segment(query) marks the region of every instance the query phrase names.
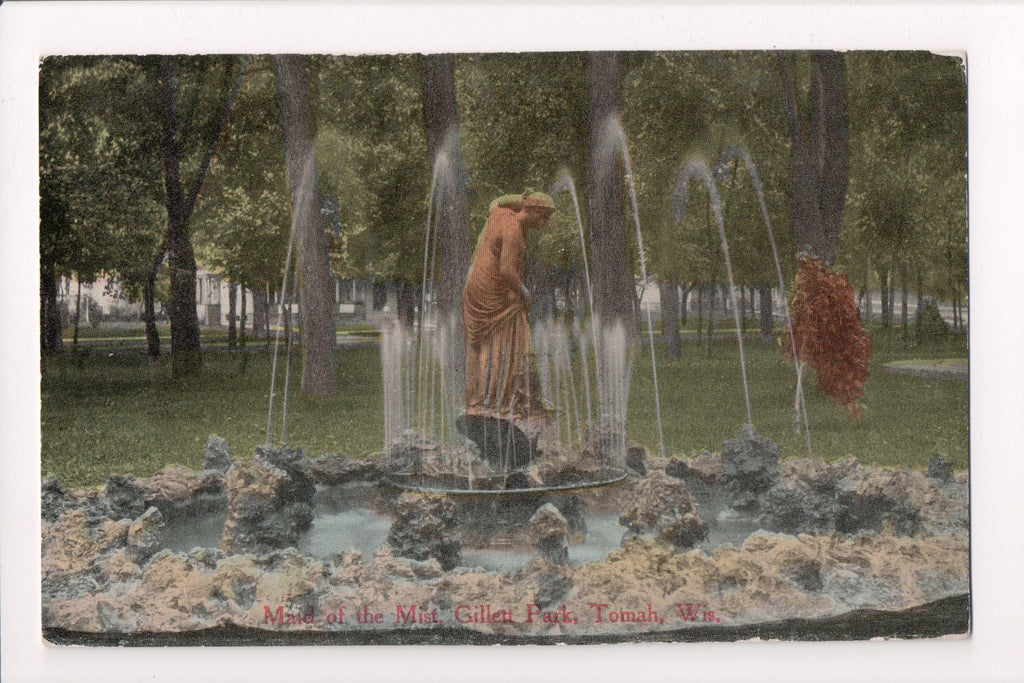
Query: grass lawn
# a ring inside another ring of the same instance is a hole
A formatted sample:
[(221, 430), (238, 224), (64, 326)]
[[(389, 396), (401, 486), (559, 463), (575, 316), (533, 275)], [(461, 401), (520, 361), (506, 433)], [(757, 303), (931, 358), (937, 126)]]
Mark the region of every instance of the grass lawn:
[[(149, 476), (173, 462), (201, 470), (203, 448), (208, 437), (215, 434), (229, 440), (234, 457), (249, 458), (266, 439), (271, 354), (205, 351), (202, 375), (190, 382), (171, 379), (169, 357), (161, 365), (150, 367), (143, 350), (113, 354), (91, 354), (81, 363), (70, 355), (46, 357), (43, 361), (42, 392), (42, 473), (74, 486), (98, 485), (114, 473)], [(380, 449), (383, 441), (379, 352), (374, 348), (339, 350), (339, 396), (326, 400), (306, 400), (292, 394), (289, 409), (289, 441), (314, 457), (330, 451), (360, 456)], [(280, 433), (280, 404), (275, 417), (275, 444)], [(298, 374), (292, 374), (292, 388), (298, 389)]]
[[(203, 445), (213, 433), (229, 440), (234, 457), (248, 458), (266, 438), (270, 354), (259, 350), (243, 353), (207, 349), (201, 376), (188, 382), (171, 379), (168, 357), (162, 365), (150, 367), (142, 348), (77, 357), (67, 353), (42, 359), (42, 476), (56, 476), (63, 484), (76, 487), (101, 485), (112, 474), (150, 476), (173, 462), (201, 469)], [(872, 331), (876, 353), (862, 402), (865, 415), (856, 421), (847, 420), (845, 408), (825, 399), (810, 375), (805, 382), (814, 456), (828, 461), (854, 456), (865, 464), (923, 468), (932, 456), (940, 453), (958, 470), (966, 469), (968, 445), (968, 382), (916, 378), (882, 372), (881, 364), (908, 358), (947, 358), (967, 356), (966, 339), (957, 337), (922, 345), (904, 341), (899, 332)], [(735, 339), (718, 339), (705, 343), (687, 342), (680, 361), (659, 360), (659, 381), (667, 455), (692, 456), (703, 450), (720, 450), (723, 441), (736, 435), (746, 418)], [(289, 413), (289, 442), (314, 457), (331, 451), (361, 458), (380, 450), (383, 440), (380, 357), (377, 348), (339, 349), (339, 395), (332, 399), (304, 400), (293, 391)], [(807, 455), (806, 436), (792, 434), (792, 411), (795, 376), (792, 364), (782, 359), (777, 346), (745, 341), (754, 427), (781, 446), (785, 458)], [(649, 357), (643, 344), (636, 364), (630, 402), (629, 435), (656, 453), (658, 449)], [(277, 407), (275, 434), (281, 429)]]
[[(868, 465), (924, 468), (931, 456), (942, 455), (957, 470), (967, 469), (968, 441), (968, 382), (926, 379), (882, 372), (882, 365), (902, 357), (935, 358), (967, 355), (966, 338), (958, 337), (922, 345), (903, 341), (900, 331), (872, 330), (875, 353), (861, 403), (863, 414), (858, 420), (848, 420), (846, 408), (828, 399), (816, 385), (811, 371), (804, 381), (813, 456), (829, 462), (851, 456)], [(703, 450), (720, 450), (723, 441), (736, 435), (747, 419), (736, 342), (730, 338), (703, 344), (683, 344), (681, 360), (670, 362), (659, 359), (658, 373), (667, 456), (691, 457)], [(781, 446), (784, 457), (806, 457), (808, 450), (806, 434), (795, 435), (792, 427), (795, 372), (791, 361), (784, 360), (776, 346), (767, 346), (756, 340), (744, 340), (754, 427)], [(645, 354), (637, 361), (631, 393), (629, 435), (657, 453), (658, 441), (653, 402), (637, 401), (636, 396), (652, 394), (649, 355)]]

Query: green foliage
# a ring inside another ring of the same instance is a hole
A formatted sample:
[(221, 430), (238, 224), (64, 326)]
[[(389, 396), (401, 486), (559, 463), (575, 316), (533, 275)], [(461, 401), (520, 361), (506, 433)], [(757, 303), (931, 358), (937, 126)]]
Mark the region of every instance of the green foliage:
[[(62, 274), (75, 273), (86, 282), (103, 273), (120, 278), (131, 296), (138, 297), (164, 241), (167, 219), (161, 139), (164, 113), (160, 89), (159, 57), (53, 57), (45, 59), (40, 66), (40, 173), (66, 206), (71, 226), (62, 233), (63, 250), (71, 255), (62, 267)], [(220, 117), (220, 110), (237, 72), (235, 58), (226, 56), (193, 56), (180, 58), (178, 86), (182, 149), (181, 170), (184, 183), (192, 184)], [(202, 193), (200, 205), (206, 208), (206, 220), (237, 229), (236, 215), (247, 208), (235, 193), (215, 183), (211, 201)], [(206, 250), (213, 268), (232, 262), (230, 255), (210, 253), (209, 245), (200, 243), (200, 255)], [(233, 134), (236, 148), (244, 136), (251, 149), (260, 143), (251, 135), (254, 128)]]
[(422, 279), (422, 258), (430, 181), (430, 171), (422, 120), (418, 57), (409, 55), (325, 57), (314, 60), (320, 130), (317, 148), (322, 187), (338, 206), (333, 255), (336, 274), (417, 284)]
[[(960, 60), (919, 52), (853, 52), (846, 55), (850, 119), (850, 185), (838, 264), (857, 286), (879, 287), (900, 280), (925, 293), (947, 299), (966, 294), (966, 88)], [(690, 211), (678, 222), (672, 216), (671, 190), (682, 164), (696, 154), (713, 166), (730, 144), (744, 145), (759, 169), (787, 280), (796, 272), (789, 216), (791, 162), (777, 55), (764, 52), (648, 52), (623, 55), (623, 122), (632, 157), (648, 266), (652, 274), (681, 283), (722, 283), (724, 264), (705, 189), (694, 183)], [(52, 57), (40, 66), (40, 167), (44, 222), (41, 243), (42, 265), (89, 280), (102, 272), (123, 277), (129, 294), (137, 295), (160, 247), (166, 223), (160, 141), (159, 63), (152, 57)], [(421, 279), (431, 174), (423, 126), (418, 55), (319, 56), (310, 60), (319, 176), (333, 235), (332, 252), (335, 275), (417, 284)], [(546, 191), (563, 169), (575, 179), (584, 216), (587, 208), (588, 96), (586, 57), (583, 53), (460, 54), (455, 65), (463, 157), (467, 168), (472, 232), (481, 231), (492, 199), (530, 187)], [(192, 220), (199, 263), (251, 288), (279, 288), (290, 223), (279, 100), (269, 58), (254, 57)], [(756, 285), (776, 280), (765, 229), (749, 175), (735, 163), (725, 173), (720, 187), (737, 284)], [(237, 58), (192, 56), (181, 59), (180, 95), (184, 140), (199, 141), (208, 130), (236, 72)], [(553, 278), (582, 273), (582, 250), (574, 207), (563, 193), (546, 231), (531, 238), (531, 259)], [(801, 52), (792, 59), (800, 100), (809, 96), (811, 58)], [(185, 179), (193, 177), (205, 149), (189, 143), (181, 166)]]
[[(546, 193), (563, 170), (573, 177), (581, 195), (581, 212), (586, 212), (586, 170), (588, 137), (586, 65), (584, 55), (577, 53), (533, 53), (525, 54), (473, 54), (460, 56), (456, 64), (462, 147), (469, 173), (470, 225), (474, 241), (485, 224), (493, 199), (506, 195), (522, 193), (527, 187)], [(528, 236), (530, 259), (537, 268), (547, 269), (550, 279), (583, 271), (583, 258), (575, 210), (567, 193), (555, 197), (557, 210), (541, 234)]]
[(931, 302), (920, 310), (919, 309), (915, 323), (915, 332), (919, 340), (922, 339), (927, 339), (931, 340), (944, 338), (951, 333), (949, 327), (942, 317), (935, 302)]
[(948, 298), (967, 292), (966, 153), (967, 134), (966, 79), (960, 59), (921, 52), (853, 52), (846, 55), (850, 110), (850, 187), (839, 261), (859, 284), (875, 287), (894, 286), (897, 280), (927, 294)]
[(290, 229), (290, 208), (284, 159), (284, 141), (275, 81), (268, 57), (256, 57), (252, 61), (200, 198), (193, 221), (197, 258), (203, 266), (250, 288), (275, 291), (280, 288), (284, 261)]
[[(724, 283), (725, 269), (717, 226), (713, 223), (708, 192), (697, 180), (691, 183), (690, 209), (678, 222), (673, 215), (672, 192), (680, 169), (692, 158), (702, 158), (713, 169), (722, 154), (730, 145), (740, 145), (750, 153), (763, 183), (769, 212), (786, 274), (793, 273), (792, 245), (788, 222), (788, 143), (781, 105), (781, 83), (769, 53), (656, 53), (644, 54), (626, 79), (624, 121), (632, 152), (649, 261), (661, 277), (678, 282)], [(755, 285), (776, 279), (767, 233), (750, 176), (737, 161), (729, 167), (719, 188), (724, 206), (724, 220), (737, 284)]]
[(158, 101), (149, 81), (153, 65), (143, 58), (85, 57), (50, 57), (40, 63), (40, 176), (44, 199), (58, 202), (67, 219), (62, 230), (52, 230), (52, 210), (44, 206), (41, 251), (42, 260), (53, 263), (60, 275), (75, 274), (88, 283), (104, 272), (122, 277), (130, 292), (137, 292), (147, 271), (163, 228), (162, 201), (162, 168), (159, 157), (158, 129), (145, 124), (157, 116)]

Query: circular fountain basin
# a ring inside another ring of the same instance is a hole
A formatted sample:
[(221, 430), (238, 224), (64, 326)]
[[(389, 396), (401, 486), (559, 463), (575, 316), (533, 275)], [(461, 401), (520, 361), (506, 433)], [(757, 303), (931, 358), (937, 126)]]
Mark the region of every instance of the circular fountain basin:
[[(322, 561), (329, 561), (341, 552), (358, 551), (368, 558), (387, 546), (387, 537), (392, 521), (386, 510), (390, 493), (381, 485), (363, 482), (332, 486), (318, 486), (314, 501), (314, 516), (309, 529), (301, 535), (296, 547), (299, 552)], [(574, 537), (569, 545), (569, 564), (579, 565), (602, 561), (613, 551), (621, 548), (628, 531), (621, 523), (619, 512), (583, 509), (581, 519), (586, 532)], [(226, 508), (213, 507), (190, 515), (171, 518), (165, 524), (161, 547), (172, 551), (188, 553), (197, 548), (214, 550), (219, 548), (227, 513)], [(725, 507), (723, 501), (697, 496), (698, 509), (708, 522), (708, 535), (695, 547), (707, 553), (722, 545), (741, 546), (748, 536), (762, 529), (756, 519), (739, 515)], [(536, 550), (527, 543), (513, 543), (497, 539), (492, 547), (463, 547), (460, 566), (507, 573), (520, 570), (536, 557)], [(561, 490), (541, 489), (526, 493), (547, 494), (577, 490), (568, 486)], [(624, 473), (615, 482), (626, 478)]]
[[(866, 468), (854, 462), (778, 461), (768, 442), (750, 433), (716, 453), (688, 460), (646, 459), (645, 473), (631, 472), (617, 485), (562, 494), (448, 501), (462, 515), (454, 530), (462, 550), (452, 567), (437, 559), (406, 559), (389, 540), (405, 495), (384, 483), (384, 468), (373, 463), (342, 458), (313, 460), (312, 519), (288, 549), (221, 551), (221, 530), (231, 523), (227, 499), (239, 500), (239, 491), (224, 485), (238, 476), (173, 468), (147, 480), (119, 479), (100, 491), (66, 491), (51, 481), (43, 486), (43, 624), (47, 637), (70, 643), (87, 634), (213, 633), (223, 626), (235, 633), (298, 634), (299, 628), (268, 618), (279, 607), (316, 613), (319, 620), (300, 629), (337, 636), (396, 638), (414, 643), (423, 629), (453, 642), (478, 636), (582, 642), (587, 638), (683, 638), (796, 637), (775, 624), (805, 622), (809, 638), (816, 627), (833, 629), (818, 636), (835, 638), (962, 633), (968, 628), (970, 585), (966, 477), (935, 461), (927, 472)], [(564, 565), (549, 558), (529, 533), (506, 522), (538, 519), (544, 507), (561, 511), (568, 530)], [(511, 623), (470, 623), (459, 620), (483, 602), (516, 615)], [(387, 616), (379, 625), (327, 623), (326, 616), (361, 607)], [(599, 620), (591, 604), (607, 604), (622, 615), (657, 614), (659, 621), (626, 623)], [(539, 609), (572, 612), (580, 621), (558, 628), (527, 618)], [(437, 621), (411, 624), (395, 620), (412, 605), (422, 605)], [(679, 606), (702, 604), (715, 622), (690, 621)], [(686, 527), (688, 514), (672, 516), (690, 499), (704, 527)], [(700, 529), (688, 545), (675, 545), (681, 529)], [(228, 473), (249, 471), (244, 460)], [(446, 498), (424, 496), (431, 505)]]

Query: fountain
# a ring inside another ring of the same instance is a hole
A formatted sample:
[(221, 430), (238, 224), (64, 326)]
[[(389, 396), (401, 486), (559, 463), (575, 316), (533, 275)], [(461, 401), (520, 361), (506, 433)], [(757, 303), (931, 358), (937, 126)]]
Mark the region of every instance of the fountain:
[[(585, 235), (572, 177), (559, 175), (551, 193), (569, 193), (575, 210), (589, 311), (567, 323), (548, 316), (512, 331), (533, 348), (497, 380), (511, 382), (515, 393), (478, 391), (481, 377), (457, 372), (453, 347), (468, 336), (470, 359), (487, 344), (467, 333), (458, 316), (442, 315), (437, 304), (435, 203), (453, 163), (443, 151), (435, 164), (424, 251), (423, 297), (412, 329), (390, 320), (381, 331), (385, 448), (365, 461), (330, 453), (311, 459), (286, 440), (292, 328), (286, 323), (281, 447), (273, 447), (273, 389), (266, 442), (250, 460), (232, 460), (229, 445), (213, 436), (206, 446), (202, 473), (175, 466), (149, 478), (112, 477), (101, 491), (70, 491), (51, 479), (42, 484), (42, 609), (45, 636), (53, 642), (172, 644), (223, 642), (343, 643), (364, 642), (599, 642), (638, 638), (672, 640), (905, 636), (961, 634), (969, 628), (968, 480), (937, 459), (927, 473), (866, 467), (854, 461), (782, 460), (779, 448), (754, 429), (741, 335), (738, 339), (747, 421), (739, 436), (694, 458), (668, 458), (659, 414), (657, 455), (627, 440), (626, 419), (634, 349), (622, 324), (605, 324), (593, 314)], [(710, 192), (731, 284), (732, 272), (714, 172), (701, 160), (684, 166), (674, 191), (684, 211), (691, 178), (700, 178)], [(647, 281), (632, 169), (623, 129), (615, 120), (605, 127), (609, 156), (626, 167), (643, 281)], [(496, 199), (491, 218), (507, 221), (529, 209), (530, 193)], [(753, 163), (744, 150), (731, 147), (722, 161), (742, 159), (755, 181), (770, 236), (771, 230)], [(648, 340), (653, 363), (653, 325), (647, 316)], [(554, 206), (542, 195), (533, 200), (546, 211)], [(651, 400), (660, 405), (656, 378)], [(283, 281), (290, 278), (291, 246)]]
[[(385, 392), (385, 452), (389, 481), (402, 490), (472, 496), (541, 495), (609, 485), (625, 478), (625, 416), (627, 379), (621, 361), (626, 355), (626, 335), (621, 326), (604, 329), (589, 314), (586, 333), (577, 319), (570, 327), (551, 318), (541, 319), (531, 329), (527, 318), (528, 302), (519, 272), (513, 271), (511, 285), (499, 259), (501, 244), (515, 243), (520, 251), (508, 258), (522, 261), (524, 244), (518, 226), (532, 210), (542, 212), (530, 228), (541, 227), (555, 207), (548, 196), (530, 192), (498, 198), (491, 204), (491, 217), (478, 245), (476, 261), (466, 287), (466, 326), (463, 330), (457, 317), (441, 315), (435, 301), (435, 257), (437, 228), (428, 221), (424, 251), (424, 278), (418, 329), (408, 331), (392, 320), (382, 329), (382, 364)], [(454, 374), (448, 349), (452, 340), (466, 335), (470, 391), (461, 395), (449, 378)], [(596, 364), (598, 425), (593, 422), (594, 400), (590, 378), (592, 357)], [(442, 156), (435, 168), (443, 168), (447, 159)], [(581, 252), (586, 254), (581, 232)]]

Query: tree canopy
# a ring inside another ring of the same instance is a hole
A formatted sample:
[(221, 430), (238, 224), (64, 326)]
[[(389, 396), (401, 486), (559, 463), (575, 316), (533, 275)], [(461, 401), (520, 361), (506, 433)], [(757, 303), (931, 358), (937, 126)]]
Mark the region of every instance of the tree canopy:
[[(921, 52), (851, 52), (841, 56), (849, 121), (849, 184), (835, 262), (857, 287), (879, 288), (899, 281), (930, 295), (949, 297), (966, 294), (966, 84), (960, 59)], [(647, 259), (655, 277), (678, 283), (721, 282), (725, 271), (704, 188), (693, 186), (689, 211), (679, 220), (672, 213), (671, 187), (681, 166), (697, 155), (713, 167), (729, 146), (743, 145), (757, 165), (787, 278), (794, 273), (792, 140), (788, 129), (785, 81), (779, 55), (762, 52), (623, 52), (620, 65), (622, 123), (632, 160)], [(166, 190), (160, 156), (162, 108), (158, 57), (48, 57), (40, 65), (41, 267), (88, 281), (103, 273), (121, 279), (130, 295), (139, 296), (166, 235)], [(419, 55), (317, 56), (309, 61), (310, 100), (317, 131), (314, 145), (334, 275), (417, 285), (422, 279), (422, 248), (429, 201), (431, 166), (423, 117), (422, 73)], [(482, 227), (492, 198), (529, 187), (547, 192), (563, 170), (576, 180), (587, 235), (589, 128), (587, 55), (581, 53), (457, 54), (454, 73), (471, 241)], [(251, 288), (279, 287), (290, 219), (280, 112), (270, 59), (254, 56), (198, 199), (191, 229), (199, 264)], [(238, 72), (236, 57), (179, 57), (178, 72), (182, 177), (188, 182), (200, 169), (209, 132)], [(759, 285), (775, 280), (763, 221), (747, 170), (735, 160), (720, 173), (727, 234), (738, 284)], [(549, 279), (579, 284), (582, 256), (575, 212), (566, 194), (557, 196), (559, 212), (530, 248)], [(812, 54), (785, 54), (798, 109), (812, 99)], [(630, 227), (625, 244), (635, 274), (637, 253)]]

